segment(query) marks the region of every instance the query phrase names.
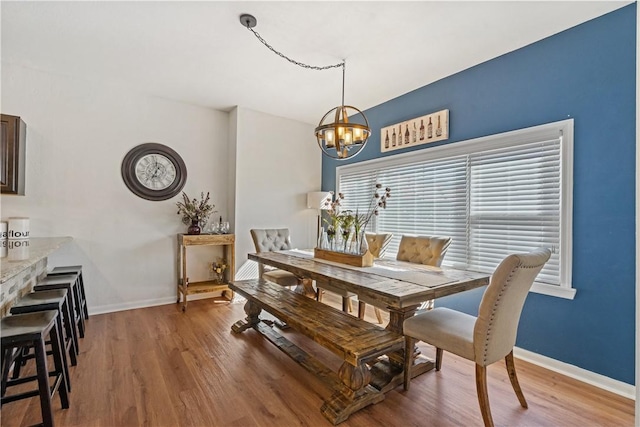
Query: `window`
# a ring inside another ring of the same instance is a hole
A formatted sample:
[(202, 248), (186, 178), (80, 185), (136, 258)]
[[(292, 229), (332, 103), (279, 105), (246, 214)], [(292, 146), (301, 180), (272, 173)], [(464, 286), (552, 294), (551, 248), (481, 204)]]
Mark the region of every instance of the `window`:
[(338, 167), (336, 179), (339, 191), (345, 194), (343, 209), (365, 208), (370, 200), (373, 185), (377, 182), (393, 189), (387, 208), (369, 224), (372, 231), (393, 232), (394, 236), (385, 256), (395, 257), (402, 234), (451, 236), (453, 241), (442, 263), (447, 266), (491, 273), (502, 259), (510, 253), (527, 251), (542, 246), (551, 248), (554, 253), (537, 278), (533, 291), (572, 299), (576, 291), (571, 286), (571, 220), (573, 119), (559, 122), (369, 161)]

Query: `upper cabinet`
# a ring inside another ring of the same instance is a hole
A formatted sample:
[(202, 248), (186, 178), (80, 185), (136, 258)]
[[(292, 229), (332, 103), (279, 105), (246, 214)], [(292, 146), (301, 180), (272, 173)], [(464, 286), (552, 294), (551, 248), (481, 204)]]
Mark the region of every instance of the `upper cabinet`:
[(9, 194), (24, 195), (25, 191), (25, 157), (26, 125), (19, 117), (1, 114), (1, 121), (0, 162), (0, 181), (2, 194)]

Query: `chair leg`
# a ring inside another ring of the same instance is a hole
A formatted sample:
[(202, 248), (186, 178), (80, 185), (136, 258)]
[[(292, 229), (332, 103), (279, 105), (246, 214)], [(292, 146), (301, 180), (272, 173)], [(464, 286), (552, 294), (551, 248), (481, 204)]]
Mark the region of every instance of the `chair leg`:
[(15, 355), (14, 360), (14, 366), (13, 371), (12, 378), (15, 379), (19, 378), (21, 369), (26, 363), (26, 357), (28, 357), (30, 351), (30, 347), (20, 347)]
[(475, 372), (476, 380), (476, 385), (479, 404), (481, 412), (485, 427), (494, 427), (494, 425), (490, 409), (488, 394), (487, 384), (487, 380), (486, 367), (476, 364)]
[(53, 427), (53, 413), (49, 385), (47, 361), (44, 339), (43, 337), (35, 342), (35, 351), (36, 369), (39, 392), (42, 417), (44, 427)]
[(54, 325), (50, 332), (51, 346), (55, 371), (60, 378), (55, 381), (59, 381), (57, 391), (61, 401), (61, 405), (63, 409), (69, 409), (69, 402), (68, 393), (70, 389), (70, 381), (68, 375), (68, 369), (67, 362), (63, 355), (65, 351), (64, 340), (61, 334), (62, 328), (58, 325)]
[(404, 364), (404, 390), (408, 391), (410, 387), (411, 373), (411, 368), (413, 364), (413, 358), (415, 342), (415, 339), (409, 336), (405, 336)]
[(381, 312), (379, 308), (375, 307), (374, 306), (374, 310), (378, 323), (381, 324), (383, 323), (383, 320)]
[[(10, 346), (7, 346), (2, 355), (3, 372), (2, 375), (0, 391), (0, 396), (3, 398), (6, 392), (8, 378), (11, 365), (14, 358), (14, 348)], [(22, 351), (19, 347), (17, 351)]]
[(352, 299), (350, 297), (346, 297), (347, 301), (348, 313), (349, 311), (349, 313), (353, 311)]
[(525, 398), (520, 386), (517, 378), (513, 355), (513, 351), (511, 351), (505, 358), (506, 365), (508, 374), (513, 388), (520, 403), (523, 408), (529, 408)]
[(350, 298), (346, 297), (342, 297), (342, 310), (343, 312), (347, 313), (352, 310), (350, 310)]
[(366, 311), (366, 303), (362, 302), (363, 301), (358, 301), (358, 318), (360, 319), (364, 319)]
[(436, 371), (440, 371), (441, 369), (443, 354), (443, 349), (441, 348), (436, 348), (436, 363), (435, 367)]

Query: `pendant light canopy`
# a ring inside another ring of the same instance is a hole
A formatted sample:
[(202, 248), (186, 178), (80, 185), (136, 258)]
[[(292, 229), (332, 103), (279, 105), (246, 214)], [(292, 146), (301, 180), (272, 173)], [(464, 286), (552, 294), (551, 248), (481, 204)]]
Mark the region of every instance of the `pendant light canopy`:
[(342, 81), (342, 100), (341, 105), (330, 110), (323, 116), (315, 130), (315, 135), (319, 146), (325, 155), (336, 160), (344, 160), (356, 156), (364, 147), (371, 133), (371, 129), (364, 113), (355, 107), (344, 104), (345, 71), (346, 65), (344, 59), (341, 63), (322, 67), (308, 65), (291, 59), (273, 48), (253, 29), (257, 24), (256, 18), (249, 14), (244, 14), (240, 16), (240, 23), (249, 30), (269, 49), (286, 60), (303, 68), (319, 70), (341, 67), (343, 72)]

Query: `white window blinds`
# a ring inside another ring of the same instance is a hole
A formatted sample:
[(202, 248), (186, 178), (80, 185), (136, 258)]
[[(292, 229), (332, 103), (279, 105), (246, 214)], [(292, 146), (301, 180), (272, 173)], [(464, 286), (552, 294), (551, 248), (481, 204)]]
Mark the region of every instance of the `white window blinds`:
[(490, 273), (504, 257), (513, 252), (525, 252), (537, 247), (546, 247), (554, 249), (554, 253), (539, 275), (537, 281), (556, 285), (560, 284), (558, 254), (560, 231), (560, 137), (556, 139), (478, 153), (470, 156), (469, 259), (469, 268)]
[(337, 176), (338, 189), (345, 194), (344, 208), (354, 211), (367, 209), (375, 182), (392, 189), (386, 208), (369, 227), (375, 232), (390, 232), (395, 235), (384, 256), (395, 257), (402, 234), (452, 236), (452, 243), (442, 263), (453, 267), (492, 273), (502, 259), (510, 253), (527, 251), (540, 247), (552, 248), (553, 255), (537, 278), (538, 283), (557, 286), (562, 284), (561, 264), (562, 256), (563, 139), (557, 125), (551, 132), (545, 124), (540, 132), (525, 131), (525, 136), (512, 133), (483, 138), (482, 142), (439, 147), (411, 157), (340, 167)]

